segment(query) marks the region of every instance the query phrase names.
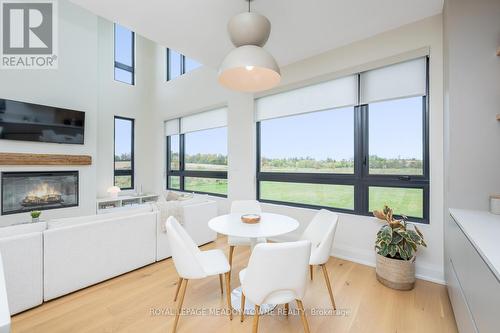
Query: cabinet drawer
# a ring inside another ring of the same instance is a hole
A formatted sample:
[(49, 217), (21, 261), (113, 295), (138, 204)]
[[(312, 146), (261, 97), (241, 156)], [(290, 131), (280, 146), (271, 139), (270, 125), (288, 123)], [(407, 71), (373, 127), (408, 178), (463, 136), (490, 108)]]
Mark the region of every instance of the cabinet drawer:
[(450, 299), (452, 304), (456, 322), (460, 333), (477, 333), (477, 330), (464, 295), (459, 281), (458, 280), (453, 264), (452, 260), (450, 259), (446, 266), (447, 272), (446, 271), (447, 281), (447, 287)]
[(478, 331), (482, 333), (497, 332), (500, 325), (500, 317), (497, 312), (500, 307), (500, 283), (457, 224), (451, 217), (448, 222), (447, 235), (449, 243), (448, 249), (450, 258), (456, 273), (456, 277), (459, 282)]

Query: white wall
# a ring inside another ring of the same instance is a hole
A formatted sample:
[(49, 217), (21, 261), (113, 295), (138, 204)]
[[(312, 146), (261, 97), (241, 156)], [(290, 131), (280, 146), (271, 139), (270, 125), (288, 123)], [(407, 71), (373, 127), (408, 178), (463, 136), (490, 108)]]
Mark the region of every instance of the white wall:
[(99, 197), (107, 196), (106, 189), (113, 185), (114, 137), (114, 116), (120, 116), (135, 119), (135, 188), (139, 191), (142, 186), (144, 192), (152, 190), (154, 180), (150, 161), (150, 157), (152, 152), (150, 142), (154, 139), (150, 130), (152, 123), (152, 108), (154, 77), (155, 70), (151, 62), (157, 45), (141, 36), (136, 35), (136, 66), (135, 85), (130, 85), (114, 80), (114, 24), (99, 17), (98, 22), (99, 36), (98, 61), (98, 100), (99, 114), (98, 118), (97, 181), (97, 193)]
[(446, 106), (445, 110), (446, 120), (446, 136), (447, 184), (446, 189), (447, 207), (488, 210), (489, 194), (500, 193), (500, 122), (495, 120), (496, 114), (500, 114), (500, 57), (496, 56), (496, 51), (500, 44), (500, 1), (492, 0), (478, 0), (473, 2), (464, 0), (446, 0), (444, 15), (445, 19), (446, 81), (445, 86)]
[[(84, 111), (86, 115), (85, 134), (85, 145), (70, 145), (0, 140), (0, 152), (54, 153), (69, 154), (82, 154), (91, 155), (93, 159), (93, 165), (75, 168), (71, 167), (10, 167), (0, 166), (0, 171), (63, 170), (80, 170), (80, 206), (61, 210), (48, 210), (43, 212), (43, 217), (67, 216), (77, 214), (88, 214), (95, 210), (96, 176), (96, 161), (98, 112), (97, 89), (97, 17), (66, 1), (59, 1), (59, 68), (55, 70), (0, 70), (0, 98), (24, 101)], [(16, 214), (0, 217), (0, 226), (23, 221), (29, 221), (29, 214)]]
[[(270, 93), (379, 66), (420, 54), (428, 49), (430, 53), (430, 124), (431, 190), (430, 225), (421, 226), (430, 247), (421, 251), (417, 260), (417, 275), (438, 282), (443, 282), (443, 87), (442, 16), (438, 15), (376, 36), (287, 66), (282, 69), (282, 84)], [(165, 159), (163, 131), (163, 120), (195, 112), (216, 105), (227, 104), (229, 108), (228, 124), (229, 194), (228, 201), (238, 199), (255, 198), (255, 132), (253, 96), (226, 91), (217, 84), (215, 70), (204, 68), (168, 83), (159, 82), (155, 99), (155, 131), (157, 135), (155, 147), (155, 178), (164, 177)], [(372, 265), (375, 261), (373, 243), (376, 232), (380, 225), (373, 218), (344, 214), (337, 233), (333, 253), (338, 256)], [(287, 238), (295, 238), (314, 215), (314, 210), (267, 204), (263, 206), (267, 211), (280, 212), (295, 217), (301, 222), (301, 228)], [(156, 60), (157, 66), (161, 66), (164, 61), (158, 48)], [(164, 180), (156, 184), (156, 190), (161, 191), (165, 185)], [(221, 199), (221, 211), (227, 210), (228, 203)]]
[[(106, 195), (106, 189), (113, 184), (113, 115), (135, 118), (135, 148), (136, 189), (143, 185), (143, 191), (151, 191), (155, 180), (151, 163), (152, 149), (150, 143), (154, 138), (151, 131), (152, 115), (153, 74), (155, 70), (151, 63), (156, 47), (154, 43), (140, 36), (136, 36), (136, 85), (132, 86), (114, 81), (113, 70), (113, 24), (97, 16), (66, 0), (60, 0), (59, 5), (59, 68), (55, 70), (0, 70), (0, 98), (12, 99), (84, 111), (86, 114), (85, 145), (70, 145), (0, 140), (0, 152), (13, 152), (79, 154), (92, 155), (93, 162), (91, 166), (75, 167), (10, 167), (0, 166), (0, 171), (63, 170), (80, 170), (79, 207), (43, 211), (42, 218), (46, 219), (69, 216), (94, 214), (96, 197)], [(29, 221), (29, 214), (0, 215), (0, 226)]]

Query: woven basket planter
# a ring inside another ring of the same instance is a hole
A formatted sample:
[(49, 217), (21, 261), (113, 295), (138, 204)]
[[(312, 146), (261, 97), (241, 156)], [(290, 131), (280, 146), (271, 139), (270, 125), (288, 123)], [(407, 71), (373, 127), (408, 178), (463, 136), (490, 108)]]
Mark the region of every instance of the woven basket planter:
[(401, 260), (388, 258), (377, 254), (376, 267), (376, 272), (377, 280), (384, 285), (390, 288), (398, 290), (410, 290), (414, 288), (416, 278), (415, 277), (415, 256), (410, 260)]

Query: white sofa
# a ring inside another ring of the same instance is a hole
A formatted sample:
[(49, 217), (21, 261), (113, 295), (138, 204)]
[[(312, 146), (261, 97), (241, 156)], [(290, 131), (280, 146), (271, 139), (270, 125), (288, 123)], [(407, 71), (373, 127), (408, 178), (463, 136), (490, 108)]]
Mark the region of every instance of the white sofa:
[(10, 314), (8, 302), (8, 298), (5, 283), (4, 275), (2, 257), (0, 253), (0, 333), (10, 333)]
[(43, 245), (42, 234), (46, 227), (45, 222), (38, 222), (40, 223), (16, 225), (3, 228), (0, 228), (0, 250), (3, 260), (7, 292), (10, 310), (11, 314), (15, 314), (43, 303)]
[(152, 263), (156, 261), (156, 238), (157, 212), (150, 207), (147, 211), (132, 211), (50, 221), (48, 223), (48, 229), (43, 233), (44, 275), (44, 300), (46, 301), (94, 284)]
[(3, 257), (8, 300), (11, 314), (15, 314), (41, 304), (47, 301), (125, 273), (171, 256), (164, 227), (165, 219), (171, 215), (179, 217), (187, 231), (199, 246), (216, 239), (217, 234), (208, 228), (208, 220), (217, 215), (217, 203), (204, 196), (198, 196), (192, 199), (174, 202), (150, 203), (138, 206), (120, 208), (105, 214), (51, 220), (47, 222), (11, 226), (0, 228), (0, 252)]

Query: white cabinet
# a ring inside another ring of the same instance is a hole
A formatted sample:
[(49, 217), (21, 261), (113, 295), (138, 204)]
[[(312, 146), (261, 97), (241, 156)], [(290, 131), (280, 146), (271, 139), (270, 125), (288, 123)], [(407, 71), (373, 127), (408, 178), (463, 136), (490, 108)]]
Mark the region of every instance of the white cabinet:
[(500, 233), (495, 232), (498, 227), (500, 231), (500, 219), (486, 212), (476, 212), (460, 210), (451, 210), (451, 214), (445, 226), (445, 270), (448, 289), (460, 333), (478, 332), (483, 333), (500, 332), (500, 280), (498, 274), (497, 260), (500, 253), (500, 246), (496, 240), (500, 238)]

